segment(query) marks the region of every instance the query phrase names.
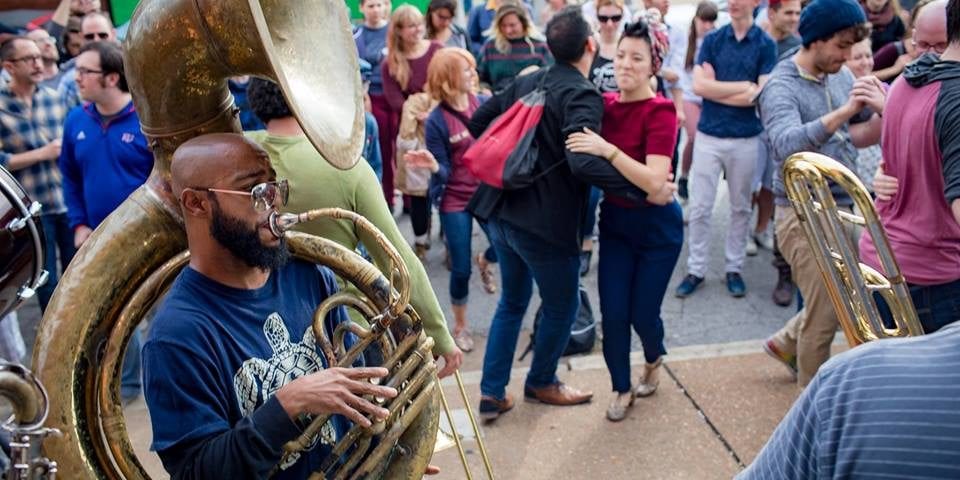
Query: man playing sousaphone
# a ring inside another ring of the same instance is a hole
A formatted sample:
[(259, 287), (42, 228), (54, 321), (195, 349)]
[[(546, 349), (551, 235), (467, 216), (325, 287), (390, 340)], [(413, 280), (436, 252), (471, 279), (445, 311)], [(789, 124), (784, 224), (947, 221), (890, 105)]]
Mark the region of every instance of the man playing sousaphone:
[[(238, 134), (211, 134), (191, 139), (176, 150), (171, 164), (172, 189), (182, 211), (191, 258), (159, 308), (148, 339), (143, 348), (144, 388), (154, 433), (152, 446), (173, 478), (265, 478), (281, 459), (284, 444), (301, 434), (299, 420), (305, 415), (336, 414), (324, 427), (312, 448), (281, 466), (275, 478), (304, 479), (317, 468), (350, 421), (367, 427), (371, 423), (364, 415), (385, 419), (388, 411), (361, 397), (365, 395), (393, 399), (397, 390), (366, 381), (388, 375), (386, 368), (330, 368), (317, 346), (311, 326), (314, 309), (337, 289), (330, 270), (290, 258), (284, 239), (272, 235), (267, 218), (287, 200), (287, 182), (276, 179), (265, 150)], [(340, 306), (324, 319), (328, 336), (347, 316)]]

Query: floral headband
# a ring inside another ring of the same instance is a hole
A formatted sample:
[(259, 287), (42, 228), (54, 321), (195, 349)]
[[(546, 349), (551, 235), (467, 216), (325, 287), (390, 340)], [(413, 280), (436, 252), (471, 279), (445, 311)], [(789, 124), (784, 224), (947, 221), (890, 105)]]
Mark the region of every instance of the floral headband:
[(667, 26), (663, 23), (661, 13), (655, 8), (649, 8), (639, 13), (639, 19), (642, 19), (648, 26), (652, 57), (653, 74), (655, 74), (659, 72), (666, 54), (669, 48), (669, 39), (667, 30)]

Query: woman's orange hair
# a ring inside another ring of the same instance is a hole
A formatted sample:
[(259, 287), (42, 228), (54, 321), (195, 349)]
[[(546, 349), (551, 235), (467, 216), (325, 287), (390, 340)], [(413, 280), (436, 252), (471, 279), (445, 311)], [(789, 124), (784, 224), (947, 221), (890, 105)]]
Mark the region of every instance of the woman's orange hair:
[(447, 47), (438, 50), (430, 62), (427, 72), (427, 79), (426, 90), (434, 100), (450, 103), (463, 90), (475, 90), (476, 85), (463, 86), (463, 70), (459, 60), (464, 60), (471, 69), (476, 69), (476, 61), (470, 52), (462, 48), (454, 47)]

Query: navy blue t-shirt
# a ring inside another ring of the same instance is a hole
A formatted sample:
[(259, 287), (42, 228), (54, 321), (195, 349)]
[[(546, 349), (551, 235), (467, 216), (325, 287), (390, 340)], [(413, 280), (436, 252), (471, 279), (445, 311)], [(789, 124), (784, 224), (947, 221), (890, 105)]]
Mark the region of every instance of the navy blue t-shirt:
[[(729, 24), (708, 34), (704, 38), (696, 64), (710, 63), (714, 69), (717, 81), (744, 81), (757, 82), (760, 76), (770, 74), (777, 62), (777, 46), (771, 37), (756, 25), (752, 25), (743, 39), (737, 41), (732, 25)], [(747, 138), (759, 135), (763, 127), (754, 107), (736, 107), (726, 105), (704, 98), (701, 115), (698, 125), (698, 131), (720, 138)]]
[[(235, 289), (212, 280), (188, 266), (180, 273), (156, 315), (143, 350), (144, 389), (153, 428), (153, 450), (157, 451), (172, 478), (263, 478), (280, 460), (283, 444), (299, 435), (300, 430), (288, 417), (274, 395), (279, 388), (298, 377), (328, 367), (311, 331), (312, 315), (319, 304), (337, 290), (333, 274), (325, 268), (295, 260), (272, 273), (264, 286), (253, 290)], [(306, 479), (329, 452), (330, 447), (349, 425), (343, 417), (332, 417), (313, 448), (274, 478)], [(333, 310), (326, 319), (326, 332), (331, 338), (334, 326), (348, 320), (343, 307)]]

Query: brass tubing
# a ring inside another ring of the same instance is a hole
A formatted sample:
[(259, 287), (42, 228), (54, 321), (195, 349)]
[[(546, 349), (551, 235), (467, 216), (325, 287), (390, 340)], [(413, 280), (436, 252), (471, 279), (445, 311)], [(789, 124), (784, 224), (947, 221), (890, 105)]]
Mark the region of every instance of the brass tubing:
[(355, 450), (344, 464), (338, 471), (334, 480), (340, 480), (344, 478), (359, 465), (368, 451), (372, 442), (372, 437), (368, 435), (362, 438), (358, 444)]
[[(845, 335), (850, 346), (881, 338), (922, 335), (923, 331), (918, 319), (906, 284), (889, 244), (888, 239), (869, 195), (858, 178), (844, 166), (828, 157), (814, 153), (804, 152), (789, 156), (784, 165), (784, 183), (787, 195), (793, 206), (806, 236)], [(882, 272), (873, 269), (859, 261), (858, 247), (844, 234), (844, 223), (863, 226), (870, 234), (874, 242)], [(850, 196), (861, 215), (856, 215), (837, 208), (827, 179), (836, 183)], [(885, 328), (874, 296), (875, 292), (887, 301), (893, 316), (896, 328)]]
[(324, 459), (320, 466), (318, 471), (326, 473), (342, 455), (346, 453), (349, 448), (362, 437), (372, 437), (369, 432), (354, 425), (332, 449), (330, 454)]
[[(471, 424), (478, 446), (489, 480), (494, 480), (494, 476), (492, 466), (477, 422), (469, 402), (459, 369), (454, 372), (457, 385)], [(464, 461), (464, 466), (466, 469), (466, 464)]]
[(0, 373), (0, 397), (7, 399), (13, 409), (13, 413), (12, 424), (28, 424), (36, 421), (38, 416), (42, 415), (41, 404), (41, 399), (33, 384), (25, 379), (20, 375), (11, 371), (3, 370)]
[(145, 469), (136, 457), (128, 437), (122, 408), (119, 396), (122, 364), (129, 340), (138, 323), (149, 311), (166, 291), (189, 260), (189, 251), (184, 251), (169, 260), (140, 285), (121, 312), (111, 331), (106, 344), (97, 384), (101, 412), (100, 421), (104, 437), (102, 442), (110, 451), (121, 476), (125, 478), (132, 478), (145, 475)]
[[(410, 287), (409, 270), (396, 249), (390, 242), (370, 221), (356, 213), (338, 208), (320, 208), (297, 214), (288, 214), (296, 217), (296, 223), (307, 222), (322, 218), (349, 220), (366, 233), (372, 236), (381, 250), (391, 259), (392, 267), (386, 278), (395, 289), (398, 296), (391, 300), (386, 317), (388, 322), (401, 315), (409, 303), (411, 287)], [(393, 274), (394, 267), (396, 271), (396, 281), (394, 281)], [(287, 229), (294, 224), (288, 224)]]
[[(441, 384), (438, 389), (437, 388), (443, 409), (447, 417), (449, 427), (459, 456), (464, 467), (465, 473), (467, 480), (472, 480), (472, 473), (468, 466), (468, 464), (466, 456), (459, 433), (457, 431), (453, 417)], [(465, 402), (466, 404), (466, 397), (464, 397)]]
[[(329, 419), (332, 416), (328, 414), (319, 416), (312, 421), (297, 438), (288, 442), (284, 446), (285, 451), (284, 458), (288, 457), (289, 455), (303, 450), (309, 447), (312, 442), (314, 437), (318, 434), (323, 426)], [(395, 352), (397, 359), (404, 351), (408, 351), (416, 344), (417, 338), (412, 337), (404, 340)]]
[[(434, 389), (437, 387), (436, 382), (429, 382), (424, 387), (422, 391), (408, 407), (406, 411), (382, 438), (380, 444), (369, 454), (365, 460), (350, 478), (353, 480), (366, 479), (366, 474), (373, 470), (394, 447), (394, 445), (410, 425), (413, 420), (418, 417), (426, 405), (433, 400)], [(436, 366), (432, 363), (425, 365), (429, 375), (435, 374)]]

